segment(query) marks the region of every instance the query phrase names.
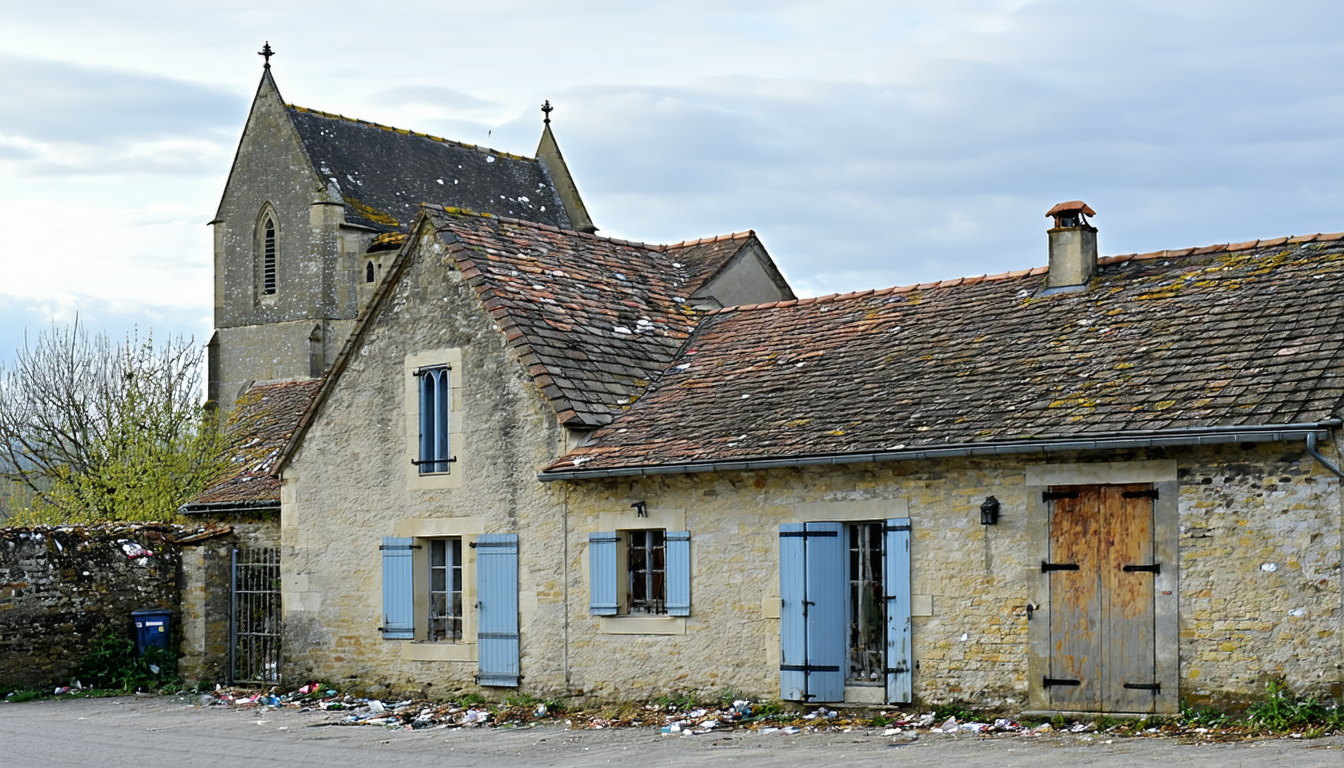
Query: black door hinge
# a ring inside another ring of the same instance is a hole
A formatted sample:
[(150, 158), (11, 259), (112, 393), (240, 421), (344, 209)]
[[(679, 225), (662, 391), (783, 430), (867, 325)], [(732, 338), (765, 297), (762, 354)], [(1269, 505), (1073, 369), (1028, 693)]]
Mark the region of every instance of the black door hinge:
[(1043, 561), (1041, 563), (1041, 571), (1044, 573), (1055, 571), (1076, 571), (1080, 570), (1080, 566), (1075, 563), (1050, 563)]
[(1157, 489), (1147, 489), (1145, 490), (1131, 490), (1122, 492), (1122, 497), (1127, 499), (1140, 498), (1152, 499), (1155, 500), (1159, 498), (1159, 493)]
[(1123, 572), (1147, 572), (1155, 574), (1160, 574), (1160, 563), (1154, 563), (1152, 564), (1129, 564), (1122, 567)]
[(1081, 686), (1081, 680), (1071, 679), (1060, 679), (1047, 677), (1043, 677), (1043, 687), (1064, 686)]
[(1160, 683), (1143, 684), (1131, 683), (1124, 683), (1123, 688), (1131, 690), (1145, 690), (1152, 691), (1155, 693), (1160, 693), (1161, 689)]
[(1046, 491), (1042, 493), (1042, 500), (1045, 502), (1064, 499), (1076, 499), (1080, 496), (1078, 491)]

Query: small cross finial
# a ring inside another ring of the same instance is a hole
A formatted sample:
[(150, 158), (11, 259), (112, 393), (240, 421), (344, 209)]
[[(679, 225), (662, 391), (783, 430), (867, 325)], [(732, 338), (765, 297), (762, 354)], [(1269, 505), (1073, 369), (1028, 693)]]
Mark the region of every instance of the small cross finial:
[(265, 69), (269, 69), (269, 59), (275, 54), (268, 41), (266, 41), (262, 50), (257, 53), (265, 58)]
[(549, 113), (553, 111), (554, 107), (550, 105), (549, 100), (545, 100), (540, 110), (544, 113), (544, 124), (549, 125), (551, 121), (550, 120)]

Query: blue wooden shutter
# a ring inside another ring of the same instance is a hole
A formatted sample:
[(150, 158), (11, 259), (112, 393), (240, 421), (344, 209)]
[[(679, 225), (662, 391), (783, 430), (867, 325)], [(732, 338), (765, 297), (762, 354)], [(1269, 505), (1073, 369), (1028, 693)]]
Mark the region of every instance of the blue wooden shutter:
[(689, 540), (689, 531), (665, 532), (666, 558), (665, 568), (666, 588), (666, 609), (669, 616), (686, 616), (690, 615), (691, 582)]
[(426, 371), (418, 377), (419, 393), (419, 452), (418, 459), (420, 463), (418, 467), (420, 474), (428, 473), (434, 471), (432, 465), (427, 463), (433, 458), (433, 405), (434, 401), (433, 394), (434, 387), (430, 372)]
[(846, 597), (848, 582), (848, 560), (844, 523), (807, 523), (805, 543), (806, 553), (806, 596), (807, 658), (808, 671), (807, 690), (809, 701), (826, 702), (843, 701), (846, 653)]
[(842, 701), (844, 696), (845, 616), (847, 576), (844, 525), (837, 523), (783, 524), (780, 529), (781, 565), (781, 698), (817, 702)]
[(450, 467), (451, 447), (449, 443), (450, 409), (450, 368), (422, 369), (419, 373), (419, 466), (421, 473), (448, 472)]
[(518, 687), (520, 678), (519, 621), (518, 616), (518, 538), (516, 534), (486, 534), (478, 537), (476, 544), (477, 551), (478, 643), (479, 673), (477, 680), (481, 686)]
[(805, 529), (804, 524), (785, 524), (780, 526), (780, 583), (781, 699), (804, 702), (806, 693), (806, 634), (804, 604), (806, 598)]
[(590, 615), (616, 615), (618, 610), (617, 569), (617, 554), (618, 538), (616, 532), (589, 533), (589, 553)]
[(448, 472), (450, 464), (446, 461), (450, 456), (449, 433), (449, 414), (450, 408), (449, 369), (443, 368), (430, 372), (434, 382), (435, 407), (434, 418), (435, 444), (435, 451), (434, 458), (438, 460), (434, 466), (434, 472)]
[(910, 518), (887, 519), (885, 529), (884, 586), (886, 593), (887, 629), (887, 702), (892, 703), (911, 703), (912, 699), (911, 596), (910, 541)]
[(412, 538), (389, 537), (384, 539), (381, 547), (383, 568), (383, 620), (381, 628), (383, 639), (414, 639), (414, 611)]

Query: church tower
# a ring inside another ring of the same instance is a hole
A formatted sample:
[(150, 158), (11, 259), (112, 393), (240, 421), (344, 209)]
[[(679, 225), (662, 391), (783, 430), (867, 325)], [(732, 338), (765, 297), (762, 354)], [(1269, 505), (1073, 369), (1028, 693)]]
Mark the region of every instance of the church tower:
[(208, 397), (225, 411), (252, 384), (320, 378), (332, 363), (390, 256), (398, 250), (422, 203), (431, 203), (545, 223), (568, 230), (595, 231), (550, 129), (549, 108), (536, 158), (529, 158), (285, 103), (271, 73), (269, 44), (262, 50), (266, 63), (214, 221), (214, 334), (209, 345)]

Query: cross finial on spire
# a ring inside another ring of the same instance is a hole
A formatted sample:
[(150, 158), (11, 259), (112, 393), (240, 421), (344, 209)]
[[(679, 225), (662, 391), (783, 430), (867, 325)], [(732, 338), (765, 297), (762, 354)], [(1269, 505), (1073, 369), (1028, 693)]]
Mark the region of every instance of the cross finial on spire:
[(550, 104), (549, 100), (545, 100), (540, 110), (544, 113), (544, 124), (549, 125), (551, 121), (549, 115), (554, 109)]
[(257, 53), (265, 58), (265, 69), (269, 69), (269, 58), (275, 54), (268, 41), (266, 41), (262, 50)]

